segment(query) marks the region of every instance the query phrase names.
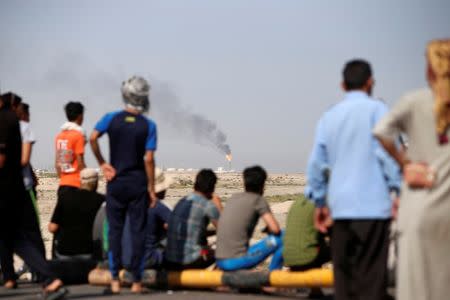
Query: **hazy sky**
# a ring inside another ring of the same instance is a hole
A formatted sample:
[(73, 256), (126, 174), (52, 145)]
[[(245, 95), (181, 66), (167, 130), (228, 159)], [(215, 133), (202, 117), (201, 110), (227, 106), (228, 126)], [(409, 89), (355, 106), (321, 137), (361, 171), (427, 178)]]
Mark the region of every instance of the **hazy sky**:
[[(328, 107), (341, 99), (341, 69), (346, 60), (358, 57), (365, 58), (372, 62), (376, 83), (374, 94), (392, 104), (407, 90), (424, 86), (424, 48), (429, 39), (450, 36), (450, 0), (356, 1), (246, 1), (238, 0), (216, 1), (181, 1), (0, 1), (0, 84), (2, 91), (13, 90), (31, 105), (32, 126), (38, 138), (32, 160), (37, 167), (51, 167), (54, 158), (53, 140), (65, 118), (62, 107), (70, 99), (85, 103), (86, 110), (84, 127), (90, 132), (96, 122), (104, 113), (121, 108), (120, 82), (137, 73), (149, 79), (153, 87), (151, 118), (155, 119), (159, 128), (158, 164), (167, 167), (211, 167), (226, 166), (224, 155), (200, 138), (185, 123), (193, 115), (200, 115), (212, 121), (225, 133), (234, 156), (233, 167), (239, 169), (252, 164), (260, 164), (273, 172), (304, 172), (317, 120)], [(95, 166), (91, 151), (86, 149), (88, 164)]]

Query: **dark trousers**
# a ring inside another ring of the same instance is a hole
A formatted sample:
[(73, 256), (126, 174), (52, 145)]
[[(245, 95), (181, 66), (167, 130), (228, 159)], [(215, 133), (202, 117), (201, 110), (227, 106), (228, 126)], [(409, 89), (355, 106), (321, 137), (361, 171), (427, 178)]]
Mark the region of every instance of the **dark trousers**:
[(119, 271), (122, 266), (121, 260), (122, 254), (121, 244), (123, 231), (126, 215), (128, 214), (130, 220), (130, 224), (132, 251), (130, 263), (130, 270), (133, 275), (134, 282), (138, 282), (142, 280), (143, 264), (143, 258), (147, 210), (149, 205), (149, 197), (146, 185), (138, 184), (134, 180), (118, 178), (108, 184), (107, 188), (106, 205), (106, 209), (109, 226), (109, 231), (108, 235), (109, 239), (109, 266), (113, 279), (118, 279)]
[(389, 241), (389, 232), (390, 220), (335, 220), (332, 233), (331, 248), (334, 274), (335, 300), (383, 300), (387, 298), (387, 261)]
[[(39, 255), (40, 254), (45, 261), (45, 248), (41, 233), (36, 210), (33, 204), (32, 195), (29, 193), (35, 193), (31, 190), (29, 190), (24, 193), (25, 201), (23, 204), (23, 209), (21, 218), (22, 222), (20, 231), (27, 240), (28, 243), (33, 245)], [(14, 243), (6, 242), (2, 247), (1, 262), (4, 281), (13, 280), (17, 280), (13, 263)], [(38, 270), (29, 265), (32, 271), (38, 273), (38, 275), (42, 275)]]
[[(7, 264), (5, 266), (3, 262), (8, 260), (13, 252), (23, 259), (28, 266), (40, 273), (45, 278), (47, 283), (51, 282), (54, 278), (54, 274), (51, 270), (49, 265), (45, 258), (40, 251), (39, 248), (26, 230), (20, 229), (12, 229), (9, 233), (0, 240), (0, 260), (2, 263), (2, 269), (5, 275), (8, 274), (14, 274), (14, 266)], [(11, 278), (5, 278), (6, 280), (11, 279), (15, 279), (15, 277)]]

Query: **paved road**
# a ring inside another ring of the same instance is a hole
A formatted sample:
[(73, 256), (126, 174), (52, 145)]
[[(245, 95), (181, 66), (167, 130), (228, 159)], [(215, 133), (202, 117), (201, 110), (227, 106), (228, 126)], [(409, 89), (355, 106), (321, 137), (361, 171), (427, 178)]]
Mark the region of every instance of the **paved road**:
[[(94, 299), (98, 300), (107, 299), (121, 300), (136, 299), (146, 299), (150, 297), (153, 300), (195, 300), (199, 299), (204, 300), (210, 299), (215, 300), (254, 300), (258, 299), (273, 300), (300, 299), (308, 299), (305, 292), (294, 293), (294, 291), (282, 293), (275, 295), (251, 294), (244, 294), (219, 292), (203, 291), (151, 291), (149, 294), (136, 296), (131, 294), (128, 290), (124, 289), (122, 295), (111, 297), (102, 295), (103, 287), (95, 287), (87, 285), (69, 286), (70, 293), (66, 299)], [(0, 287), (0, 299), (16, 299), (33, 300), (42, 299), (39, 286), (35, 284), (21, 284), (17, 290), (7, 290)], [(321, 299), (332, 300), (332, 296), (326, 296)]]

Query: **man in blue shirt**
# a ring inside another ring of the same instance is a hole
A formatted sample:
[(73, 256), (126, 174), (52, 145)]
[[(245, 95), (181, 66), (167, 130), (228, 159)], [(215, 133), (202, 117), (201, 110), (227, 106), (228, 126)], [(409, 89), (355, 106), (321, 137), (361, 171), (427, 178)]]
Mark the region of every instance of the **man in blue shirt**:
[[(332, 241), (332, 257), (334, 265), (335, 299), (384, 299), (386, 295), (388, 242), (392, 202), (389, 193), (389, 188), (384, 176), (384, 169), (377, 150), (380, 146), (372, 134), (373, 127), (388, 110), (383, 102), (370, 97), (374, 83), (370, 66), (365, 60), (354, 60), (347, 63), (343, 71), (343, 88), (346, 92), (344, 100), (330, 108), (322, 117), (318, 124), (313, 148), (308, 165), (307, 173), (310, 189), (310, 196), (315, 203), (314, 221), (316, 228), (326, 233), (330, 214), (333, 220)], [(330, 171), (328, 183), (324, 166), (328, 166)]]
[[(130, 216), (130, 225), (132, 236), (133, 253), (131, 259), (131, 271), (133, 275), (133, 284), (131, 288), (132, 292), (138, 293), (142, 291), (141, 279), (142, 275), (141, 263), (142, 259), (146, 220), (146, 212), (149, 205), (149, 199), (152, 207), (156, 205), (157, 199), (154, 186), (154, 154), (157, 144), (156, 124), (142, 115), (149, 110), (149, 96), (150, 86), (144, 78), (134, 76), (122, 84), (121, 92), (126, 106), (124, 110), (106, 114), (97, 124), (90, 138), (92, 149), (107, 181), (106, 210), (109, 223), (109, 265), (112, 276), (111, 289), (107, 291), (114, 294), (120, 293), (120, 285), (118, 276), (121, 265), (121, 241), (126, 214)], [(98, 140), (104, 133), (108, 133), (110, 149), (110, 164), (105, 161), (100, 151)]]

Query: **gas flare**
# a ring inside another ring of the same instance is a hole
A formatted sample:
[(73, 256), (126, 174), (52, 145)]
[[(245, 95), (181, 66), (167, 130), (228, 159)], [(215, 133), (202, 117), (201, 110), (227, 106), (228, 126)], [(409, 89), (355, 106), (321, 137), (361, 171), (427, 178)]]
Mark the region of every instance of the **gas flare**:
[(226, 157), (227, 161), (230, 162), (232, 161), (232, 157), (231, 153), (229, 154), (227, 154)]

